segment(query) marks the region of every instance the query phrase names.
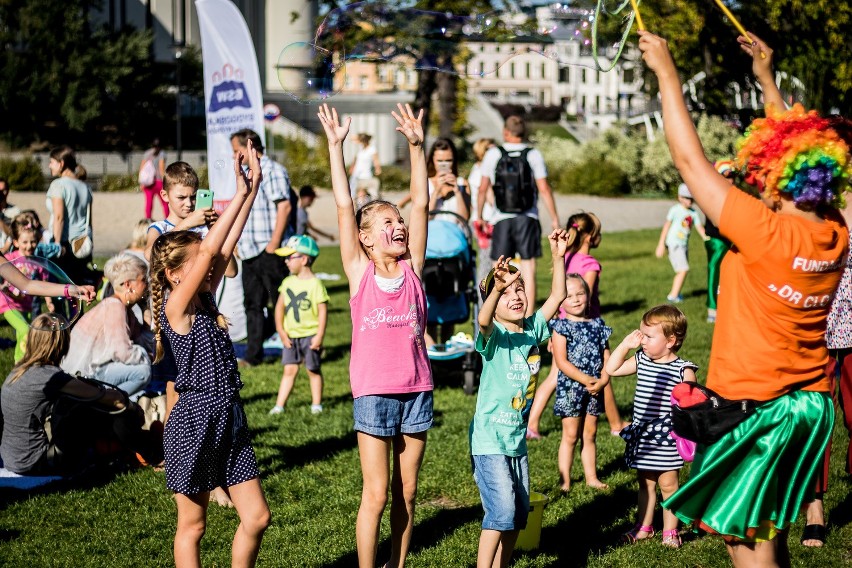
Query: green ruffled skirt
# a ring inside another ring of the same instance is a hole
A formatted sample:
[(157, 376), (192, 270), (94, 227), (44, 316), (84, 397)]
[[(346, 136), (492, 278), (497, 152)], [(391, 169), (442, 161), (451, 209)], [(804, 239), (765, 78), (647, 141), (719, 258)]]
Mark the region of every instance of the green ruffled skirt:
[(687, 524), (697, 520), (700, 526), (713, 532), (744, 541), (770, 540), (777, 530), (782, 530), (794, 522), (802, 504), (813, 499), (816, 472), (822, 463), (824, 449), (830, 437), (834, 421), (834, 409), (829, 393), (797, 391), (758, 406), (754, 414), (714, 444), (698, 446), (688, 482), (662, 504)]

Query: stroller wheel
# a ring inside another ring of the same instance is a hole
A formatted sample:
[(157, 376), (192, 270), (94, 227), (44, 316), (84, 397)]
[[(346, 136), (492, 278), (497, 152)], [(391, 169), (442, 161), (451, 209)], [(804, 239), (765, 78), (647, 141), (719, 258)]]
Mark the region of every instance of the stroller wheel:
[(463, 389), (465, 394), (469, 395), (473, 395), (476, 389), (475, 382), (475, 372), (472, 370), (464, 370), (464, 384)]

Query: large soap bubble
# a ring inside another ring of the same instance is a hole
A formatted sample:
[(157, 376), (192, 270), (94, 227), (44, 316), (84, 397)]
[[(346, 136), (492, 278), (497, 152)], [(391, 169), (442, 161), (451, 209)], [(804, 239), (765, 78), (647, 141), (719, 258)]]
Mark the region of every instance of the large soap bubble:
[[(509, 11), (480, 14), (458, 14), (409, 8), (383, 0), (368, 0), (331, 9), (316, 30), (312, 41), (289, 44), (280, 52), (277, 63), (279, 81), (285, 92), (300, 103), (312, 103), (327, 99), (343, 90), (349, 81), (363, 80), (363, 70), (349, 72), (346, 65), (361, 62), (381, 62), (397, 64), (400, 68), (437, 71), (467, 77), (483, 77), (494, 74), (512, 59), (524, 53), (534, 53), (556, 62), (563, 67), (572, 66), (607, 71), (613, 69), (622, 52), (635, 17), (628, 0), (598, 0), (595, 7), (583, 8), (560, 4), (550, 5), (548, 20), (539, 22)], [(486, 68), (465, 65), (462, 42), (469, 46), (488, 43), (500, 53), (496, 61), (491, 57)], [(580, 52), (554, 47), (556, 41), (578, 43)], [(511, 48), (500, 49), (500, 43), (511, 44)]]
[[(63, 317), (56, 320), (61, 327), (70, 326), (78, 319), (82, 312), (82, 300), (70, 293), (75, 290), (75, 285), (57, 265), (46, 259), (34, 256), (26, 257), (22, 256), (0, 263), (0, 305), (5, 311), (12, 309), (19, 311), (31, 321), (40, 313), (55, 313)], [(20, 282), (21, 276), (33, 281), (21, 290), (15, 286), (12, 281)], [(65, 298), (65, 288), (67, 284), (70, 297)], [(46, 284), (52, 284), (49, 288)]]

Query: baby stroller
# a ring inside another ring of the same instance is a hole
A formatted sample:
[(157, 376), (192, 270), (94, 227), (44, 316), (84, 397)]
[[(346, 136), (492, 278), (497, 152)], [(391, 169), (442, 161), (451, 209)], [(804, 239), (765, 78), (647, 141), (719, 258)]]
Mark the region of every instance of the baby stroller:
[[(446, 211), (430, 211), (425, 262), (422, 277), (427, 299), (428, 311), (427, 324), (456, 324), (466, 322), (471, 315), (471, 306), (473, 306), (474, 338), (478, 328), (477, 316), (478, 312), (477, 294), (475, 286), (475, 257), (472, 245), (472, 233), (465, 220), (454, 212)], [(464, 382), (464, 393), (474, 394), (481, 363), (480, 358), (474, 348), (473, 338), (461, 331), (445, 343), (437, 343), (428, 349), (428, 355), (431, 361), (460, 361)]]

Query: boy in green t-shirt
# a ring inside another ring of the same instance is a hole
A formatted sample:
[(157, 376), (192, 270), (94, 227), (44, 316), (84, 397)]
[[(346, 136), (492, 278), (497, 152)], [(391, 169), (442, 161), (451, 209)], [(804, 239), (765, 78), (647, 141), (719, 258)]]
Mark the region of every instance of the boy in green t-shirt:
[(525, 527), (529, 508), (529, 474), (525, 433), (540, 366), (539, 345), (549, 337), (548, 323), (566, 297), (566, 276), (563, 262), (567, 247), (567, 232), (559, 229), (549, 235), (553, 269), (551, 293), (540, 310), (526, 319), (527, 300), (520, 272), (502, 257), (479, 286), (483, 304), (478, 317), (480, 331), (476, 339), (476, 349), (483, 357), (483, 366), (475, 413), (469, 431), (474, 478), (479, 489), (485, 514), (479, 544), (477, 567), (508, 566), (520, 530)]
[(276, 250), (276, 255), (283, 256), (291, 275), (283, 280), (279, 288), (280, 294), (275, 307), (276, 329), (283, 343), (282, 358), (284, 369), (276, 403), (269, 413), (278, 414), (282, 412), (292, 389), (299, 366), (303, 361), (309, 377), (312, 397), (311, 412), (317, 414), (322, 412), (322, 397), (323, 381), (320, 365), (320, 352), (326, 328), (328, 295), (323, 283), (312, 273), (311, 266), (320, 252), (315, 240), (305, 234), (290, 237), (283, 247)]

